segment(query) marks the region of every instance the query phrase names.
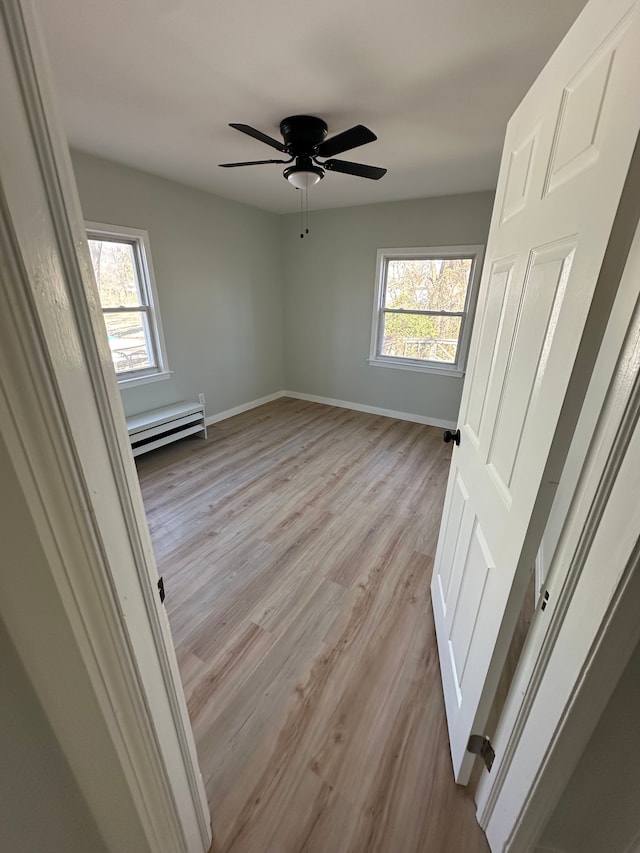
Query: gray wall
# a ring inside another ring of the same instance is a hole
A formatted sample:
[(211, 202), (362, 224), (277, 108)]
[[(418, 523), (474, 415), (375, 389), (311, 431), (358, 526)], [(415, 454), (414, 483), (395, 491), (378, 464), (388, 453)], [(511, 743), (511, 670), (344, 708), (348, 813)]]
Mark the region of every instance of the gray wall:
[(297, 215), (279, 216), (79, 152), (71, 152), (84, 216), (88, 220), (145, 229), (149, 232), (163, 327), (172, 379), (121, 391), (127, 415), (205, 393), (209, 416), (284, 389), (419, 415), (437, 421), (456, 422), (462, 387), (460, 378), (368, 366), (377, 248), (486, 243), (493, 199), (492, 192), (339, 209), (311, 213), (311, 234), (301, 241)]
[(102, 853), (107, 850), (90, 813), (4, 627), (0, 621), (0, 752), (2, 767), (0, 774), (0, 850), (15, 853), (69, 853), (76, 851)]
[(169, 364), (173, 377), (121, 392), (127, 415), (184, 399), (195, 399), (200, 391), (206, 394), (208, 414), (220, 412), (282, 389), (283, 385), (282, 341), (282, 305), (280, 265), (279, 216), (82, 153), (72, 151), (72, 159), (85, 219), (148, 230)]
[(536, 853), (555, 851), (559, 853), (626, 853), (640, 849), (640, 739), (638, 735), (640, 700), (640, 645), (635, 650), (547, 826), (536, 849)]
[(369, 355), (377, 248), (474, 244), (485, 244), (489, 228), (493, 198), (493, 192), (472, 194), (331, 210), (311, 213), (310, 235), (300, 240), (299, 215), (282, 216), (285, 338), (285, 384), (290, 390), (421, 415), (439, 421), (456, 421), (458, 412), (463, 379), (370, 366), (366, 360)]

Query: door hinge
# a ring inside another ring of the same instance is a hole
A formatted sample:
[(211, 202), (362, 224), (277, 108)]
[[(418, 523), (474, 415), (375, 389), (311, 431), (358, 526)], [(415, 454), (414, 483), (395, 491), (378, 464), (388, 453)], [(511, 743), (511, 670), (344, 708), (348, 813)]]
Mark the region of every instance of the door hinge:
[(469, 739), (467, 747), (467, 751), (480, 756), (483, 760), (487, 771), (491, 771), (492, 766), (495, 758), (495, 752), (488, 737), (480, 735), (474, 735), (472, 734)]
[(165, 593), (164, 582), (163, 577), (160, 577), (158, 581), (157, 586), (159, 591), (159, 595), (161, 603), (163, 603), (165, 599)]

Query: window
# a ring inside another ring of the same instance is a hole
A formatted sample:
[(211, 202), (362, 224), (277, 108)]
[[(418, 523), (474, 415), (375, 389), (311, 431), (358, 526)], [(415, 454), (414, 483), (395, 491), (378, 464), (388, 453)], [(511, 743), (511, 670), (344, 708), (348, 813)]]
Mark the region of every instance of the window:
[(483, 250), (481, 245), (439, 248), (386, 249), (378, 250), (376, 291), (370, 359), (372, 365), (463, 375), (465, 366)]
[(130, 386), (169, 377), (152, 269), (148, 233), (141, 230), (86, 222), (90, 253), (114, 366), (120, 384)]

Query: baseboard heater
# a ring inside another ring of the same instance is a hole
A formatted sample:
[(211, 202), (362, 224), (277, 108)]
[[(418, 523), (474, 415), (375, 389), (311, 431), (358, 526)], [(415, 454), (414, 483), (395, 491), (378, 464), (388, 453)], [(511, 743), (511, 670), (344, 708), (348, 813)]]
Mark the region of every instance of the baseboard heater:
[(199, 403), (183, 401), (175, 404), (134, 415), (127, 418), (127, 426), (134, 457), (191, 435), (198, 435), (203, 438), (207, 437), (204, 406)]

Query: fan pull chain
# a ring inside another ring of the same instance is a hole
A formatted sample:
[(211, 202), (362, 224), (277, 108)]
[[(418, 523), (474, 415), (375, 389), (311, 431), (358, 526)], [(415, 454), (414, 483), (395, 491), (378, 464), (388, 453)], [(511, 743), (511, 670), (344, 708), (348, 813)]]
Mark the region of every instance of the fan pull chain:
[(304, 232), (303, 234), (304, 226), (304, 221), (303, 198), (303, 192), (300, 188), (300, 218), (301, 228), (300, 239), (304, 238)]
[(300, 201), (301, 201), (300, 212), (301, 229), (300, 238), (303, 239), (305, 234), (309, 235), (309, 217), (308, 194), (308, 186), (300, 190), (301, 194)]
[(300, 190), (300, 240), (304, 239), (304, 235), (309, 233), (309, 187)]

